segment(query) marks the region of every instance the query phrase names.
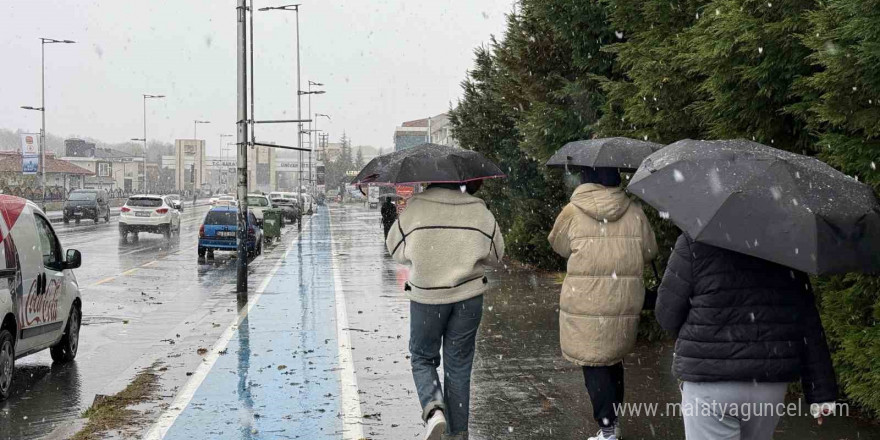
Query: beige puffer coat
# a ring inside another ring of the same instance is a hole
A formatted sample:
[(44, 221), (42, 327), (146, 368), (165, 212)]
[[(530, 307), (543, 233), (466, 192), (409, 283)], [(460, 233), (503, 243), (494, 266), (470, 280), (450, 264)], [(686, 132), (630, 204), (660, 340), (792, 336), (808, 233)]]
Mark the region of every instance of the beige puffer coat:
[(643, 269), (645, 263), (658, 253), (655, 236), (641, 207), (630, 200), (621, 187), (606, 187), (598, 184), (588, 183), (579, 186), (574, 192), (569, 203), (559, 215), (549, 238), (554, 251), (568, 259), (567, 272), (560, 298), (560, 340), (564, 358), (583, 366), (606, 366), (616, 364), (631, 350), (636, 339), (639, 317), (644, 301)]

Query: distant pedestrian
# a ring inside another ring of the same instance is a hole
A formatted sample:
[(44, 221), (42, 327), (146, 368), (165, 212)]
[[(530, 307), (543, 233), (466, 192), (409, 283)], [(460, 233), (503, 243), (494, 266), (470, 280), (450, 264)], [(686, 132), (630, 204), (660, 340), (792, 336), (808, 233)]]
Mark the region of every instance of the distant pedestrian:
[(386, 197), (382, 205), (381, 209), (381, 213), (384, 235), (386, 239), (392, 226), (397, 219), (397, 211), (396, 206), (392, 202), (390, 197)]
[(661, 326), (677, 335), (672, 367), (674, 375), (682, 381), (682, 413), (687, 440), (720, 439), (764, 440), (771, 439), (779, 419), (788, 383), (800, 378), (807, 401), (821, 425), (821, 416), (832, 414), (838, 390), (829, 351), (808, 276), (802, 272), (758, 258), (694, 241), (683, 233), (678, 239), (659, 289), (655, 314)]
[(560, 297), (560, 340), (563, 357), (582, 367), (585, 383), (600, 430), (591, 440), (615, 440), (620, 437), (617, 410), (624, 398), (624, 369), (622, 360), (634, 347), (645, 292), (642, 276), (645, 263), (657, 255), (655, 235), (641, 207), (630, 199), (620, 186), (620, 173), (614, 168), (584, 168), (572, 178), (580, 181), (568, 204), (559, 215), (548, 238), (555, 252), (568, 259), (568, 270)]
[[(467, 192), (461, 190), (459, 184), (430, 184), (426, 191), (411, 198), (406, 211), (393, 223), (386, 240), (388, 250), (397, 262), (411, 266), (410, 275), (404, 289), (410, 301), (410, 337), (409, 346), (413, 378), (423, 411), (421, 416), (427, 425), (425, 439), (467, 439), (471, 373), (475, 349), (475, 339), (482, 315), (483, 294), (489, 284), (483, 270), (486, 265), (498, 263), (504, 256), (504, 242), (500, 228), (482, 200), (472, 195), (480, 188), (480, 180), (467, 185)], [(437, 370), (442, 360), (445, 374), (442, 385)]]

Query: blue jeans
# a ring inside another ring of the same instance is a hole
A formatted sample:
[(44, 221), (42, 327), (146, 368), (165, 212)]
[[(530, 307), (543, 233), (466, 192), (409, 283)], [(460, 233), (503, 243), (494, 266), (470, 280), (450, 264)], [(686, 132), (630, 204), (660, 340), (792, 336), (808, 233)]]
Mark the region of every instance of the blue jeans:
[[(422, 418), (426, 421), (433, 410), (439, 409), (443, 411), (447, 421), (447, 435), (454, 435), (466, 433), (468, 428), (471, 372), (475, 350), (475, 339), (482, 315), (483, 295), (451, 304), (429, 305), (411, 301), (410, 338), (411, 367), (416, 388), (423, 411)], [(441, 360), (441, 344), (443, 366), (445, 378), (442, 388), (437, 371)]]

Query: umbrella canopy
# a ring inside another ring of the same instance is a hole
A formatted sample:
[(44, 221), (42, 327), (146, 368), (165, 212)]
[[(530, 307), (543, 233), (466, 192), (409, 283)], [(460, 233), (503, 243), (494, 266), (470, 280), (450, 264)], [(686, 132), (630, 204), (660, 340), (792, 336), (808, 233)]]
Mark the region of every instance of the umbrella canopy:
[(376, 157), (367, 164), (351, 182), (356, 185), (366, 184), (393, 185), (424, 183), (458, 183), (491, 178), (504, 177), (503, 172), (493, 163), (477, 152), (443, 145), (426, 143), (407, 149)]
[(644, 159), (654, 152), (660, 150), (664, 145), (622, 137), (615, 137), (575, 141), (567, 143), (548, 160), (545, 166), (554, 167), (574, 166), (619, 168), (627, 170), (636, 170)]
[(813, 274), (843, 273), (853, 271), (880, 272), (880, 206), (871, 188), (843, 174), (817, 159), (776, 149), (745, 140), (703, 141), (682, 139), (647, 157), (626, 189), (660, 211), (661, 217), (668, 218), (695, 240), (775, 262)]

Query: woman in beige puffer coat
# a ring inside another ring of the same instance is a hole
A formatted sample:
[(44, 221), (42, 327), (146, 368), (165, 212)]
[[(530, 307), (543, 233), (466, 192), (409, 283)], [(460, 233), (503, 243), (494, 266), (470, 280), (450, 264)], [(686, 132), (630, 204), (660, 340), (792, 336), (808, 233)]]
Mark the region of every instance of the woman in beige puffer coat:
[(639, 319), (644, 300), (643, 267), (658, 253), (655, 236), (641, 207), (630, 199), (620, 186), (621, 179), (616, 169), (604, 168), (583, 168), (581, 174), (582, 184), (575, 189), (570, 202), (559, 215), (548, 238), (555, 252), (568, 259), (567, 272), (560, 298), (560, 343), (565, 358), (583, 367), (585, 382), (594, 408), (594, 417), (602, 429), (594, 439), (603, 440), (616, 439), (615, 430), (618, 421), (613, 408), (623, 402), (623, 357), (631, 351), (636, 339)]

